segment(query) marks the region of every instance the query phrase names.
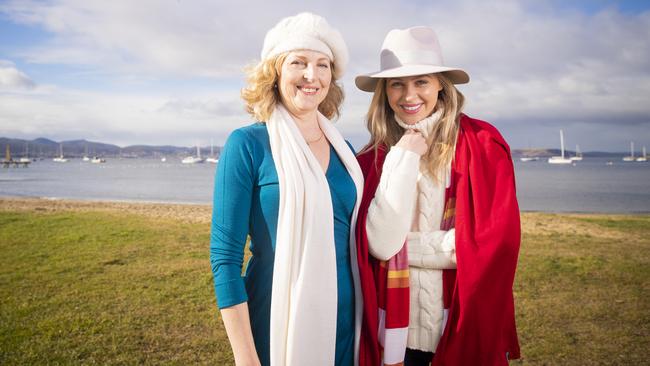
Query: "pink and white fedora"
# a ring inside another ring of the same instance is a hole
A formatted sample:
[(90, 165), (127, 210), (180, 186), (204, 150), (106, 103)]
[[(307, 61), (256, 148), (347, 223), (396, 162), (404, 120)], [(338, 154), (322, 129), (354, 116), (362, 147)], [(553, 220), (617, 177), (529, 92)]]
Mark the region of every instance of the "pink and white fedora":
[(443, 73), (455, 84), (469, 83), (469, 76), (463, 69), (444, 66), (441, 50), (436, 33), (430, 27), (418, 26), (402, 30), (394, 29), (389, 32), (384, 40), (380, 54), (380, 71), (355, 77), (355, 85), (363, 91), (374, 92), (378, 79), (385, 78), (402, 77), (436, 73)]

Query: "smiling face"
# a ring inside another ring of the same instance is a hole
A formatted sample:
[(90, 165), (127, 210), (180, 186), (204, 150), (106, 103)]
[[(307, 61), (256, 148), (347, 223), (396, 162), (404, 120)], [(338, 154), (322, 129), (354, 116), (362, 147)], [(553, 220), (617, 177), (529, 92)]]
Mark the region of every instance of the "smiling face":
[(434, 74), (396, 78), (390, 78), (386, 80), (386, 90), (388, 102), (395, 115), (399, 117), (402, 121), (408, 124), (414, 124), (429, 116), (434, 112), (438, 99), (438, 94), (442, 87), (436, 75)]
[(282, 66), (278, 84), (282, 103), (292, 115), (299, 117), (303, 117), (316, 112), (320, 104), (326, 97), (329, 91), (332, 78), (331, 61), (325, 54), (319, 52), (306, 50), (298, 50), (289, 52)]

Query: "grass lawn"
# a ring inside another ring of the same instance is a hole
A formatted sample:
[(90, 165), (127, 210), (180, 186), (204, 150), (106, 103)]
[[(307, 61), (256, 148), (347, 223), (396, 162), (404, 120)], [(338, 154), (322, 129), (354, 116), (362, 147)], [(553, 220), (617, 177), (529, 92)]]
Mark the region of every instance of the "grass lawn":
[(172, 220), (156, 220), (135, 215), (93, 212), (75, 212), (48, 214), (21, 212), (1, 212), (0, 218), (0, 364), (176, 364), (180, 365), (197, 364), (225, 365), (233, 363), (226, 335), (216, 310), (208, 255), (209, 227), (205, 225), (179, 223)]
[[(209, 225), (116, 212), (41, 212), (33, 211), (0, 211), (0, 365), (69, 364), (200, 364), (227, 365), (233, 363), (229, 345), (215, 305), (208, 253)], [(650, 364), (647, 348), (650, 343), (650, 216), (563, 215), (526, 213), (523, 217), (523, 240), (515, 288), (518, 324), (523, 358), (512, 365), (575, 365)]]

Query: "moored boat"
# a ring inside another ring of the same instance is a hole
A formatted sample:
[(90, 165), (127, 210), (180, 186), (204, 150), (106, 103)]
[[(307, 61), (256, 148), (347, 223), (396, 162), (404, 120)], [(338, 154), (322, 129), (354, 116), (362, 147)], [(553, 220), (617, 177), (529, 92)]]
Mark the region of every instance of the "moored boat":
[(60, 143), (59, 146), (60, 153), (59, 157), (57, 157), (53, 158), (53, 161), (56, 162), (63, 163), (68, 162), (68, 159), (64, 157), (63, 152), (62, 143)]
[(621, 160), (628, 162), (632, 162), (636, 160), (636, 159), (634, 155), (634, 141), (630, 142), (630, 152), (631, 152), (630, 156), (626, 156)]
[(569, 158), (565, 158), (564, 143), (564, 139), (563, 130), (560, 130), (561, 152), (561, 156), (553, 156), (548, 159), (548, 163), (551, 164), (571, 164), (574, 162)]
[(203, 163), (205, 160), (201, 158), (199, 146), (197, 144), (196, 148), (197, 150), (197, 156), (189, 156), (181, 160), (183, 161), (180, 161), (184, 164), (192, 164)]

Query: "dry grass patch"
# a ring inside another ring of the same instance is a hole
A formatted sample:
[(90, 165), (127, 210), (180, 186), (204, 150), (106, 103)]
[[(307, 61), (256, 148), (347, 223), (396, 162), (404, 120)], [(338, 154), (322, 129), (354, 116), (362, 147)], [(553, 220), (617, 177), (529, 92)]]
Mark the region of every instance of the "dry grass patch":
[(519, 265), (515, 285), (518, 324), (521, 338), (523, 359), (512, 364), (533, 365), (581, 365), (648, 364), (646, 348), (650, 341), (650, 294), (648, 283), (650, 276), (650, 216), (553, 214), (526, 213), (522, 215), (523, 233)]
[[(208, 255), (209, 225), (207, 219), (195, 220), (197, 211), (208, 212), (207, 206), (195, 208), (175, 205), (117, 204), (16, 200), (11, 203), (0, 199), (0, 364), (22, 365), (45, 364), (143, 364), (147, 365), (232, 364), (232, 355), (215, 303)], [(650, 339), (650, 216), (549, 214), (526, 213), (522, 215), (523, 237), (515, 286), (516, 311), (523, 358), (512, 365), (648, 365), (647, 349)]]

